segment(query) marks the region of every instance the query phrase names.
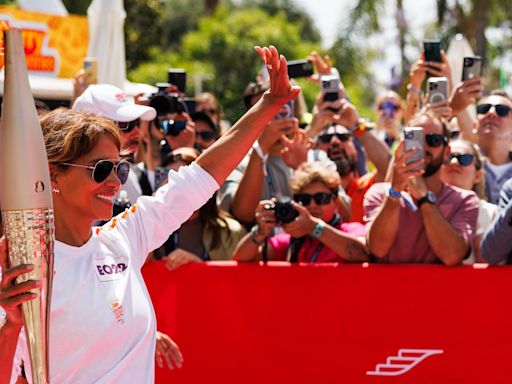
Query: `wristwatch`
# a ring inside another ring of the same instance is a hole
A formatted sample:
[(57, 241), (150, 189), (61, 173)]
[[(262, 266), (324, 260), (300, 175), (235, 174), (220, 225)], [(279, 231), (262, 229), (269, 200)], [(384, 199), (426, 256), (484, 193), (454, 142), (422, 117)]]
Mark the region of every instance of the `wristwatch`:
[(437, 197), (433, 192), (429, 191), (428, 190), (427, 194), (418, 200), (417, 203), (418, 208), (425, 203), (428, 203), (434, 205), (437, 203)]

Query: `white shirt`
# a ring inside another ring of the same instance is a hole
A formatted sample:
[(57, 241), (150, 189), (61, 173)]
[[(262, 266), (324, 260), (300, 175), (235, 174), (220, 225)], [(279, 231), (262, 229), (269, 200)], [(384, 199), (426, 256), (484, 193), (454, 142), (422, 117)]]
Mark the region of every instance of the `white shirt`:
[(53, 285), (50, 320), (50, 383), (154, 383), (154, 358), (156, 338), (156, 325), (154, 310), (146, 287), (140, 271), (148, 253), (162, 244), (193, 212), (201, 207), (218, 188), (216, 181), (198, 165), (194, 163), (190, 166), (180, 168), (178, 173), (170, 171), (168, 184), (158, 190), (154, 197), (143, 196), (128, 210), (114, 218), (102, 227), (93, 227), (92, 237), (82, 247), (75, 247), (55, 241), (55, 272)]

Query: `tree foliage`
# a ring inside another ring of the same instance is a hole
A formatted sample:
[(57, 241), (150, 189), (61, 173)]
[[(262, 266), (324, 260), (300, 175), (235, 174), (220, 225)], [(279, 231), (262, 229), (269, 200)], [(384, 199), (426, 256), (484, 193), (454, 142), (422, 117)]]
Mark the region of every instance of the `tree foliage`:
[[(192, 31), (183, 36), (179, 51), (163, 53), (160, 49), (153, 49), (150, 62), (141, 66), (129, 74), (132, 80), (146, 82), (152, 82), (156, 79), (163, 81), (168, 67), (181, 67), (186, 68), (189, 80), (198, 75), (204, 78), (203, 89), (213, 92), (221, 101), (228, 119), (235, 120), (243, 113), (241, 97), (247, 84), (254, 80), (261, 66), (259, 57), (254, 50), (254, 46), (272, 44), (279, 48), (281, 53), (290, 59), (305, 58), (314, 49), (320, 48), (316, 42), (306, 42), (301, 39), (300, 23), (292, 23), (288, 21), (284, 12), (278, 12), (272, 16), (260, 8), (244, 6), (241, 10), (229, 5), (219, 6), (212, 16), (200, 18), (197, 31)], [(192, 81), (189, 81), (188, 88), (190, 95), (193, 88)], [(309, 95), (310, 102), (315, 95)]]

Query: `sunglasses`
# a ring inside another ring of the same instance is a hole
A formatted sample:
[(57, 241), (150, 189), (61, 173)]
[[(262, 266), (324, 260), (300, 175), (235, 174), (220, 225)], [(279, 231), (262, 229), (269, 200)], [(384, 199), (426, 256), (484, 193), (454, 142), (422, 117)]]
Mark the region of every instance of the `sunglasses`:
[(161, 122), (161, 127), (165, 135), (177, 136), (183, 131), (186, 129), (187, 121), (185, 120), (165, 120)]
[(346, 133), (340, 134), (341, 133), (337, 133), (335, 134), (324, 134), (319, 136), (318, 138), (320, 142), (325, 143), (330, 143), (333, 137), (336, 136), (340, 141), (345, 142), (349, 141), (351, 137), (351, 134)]
[(130, 132), (136, 127), (140, 126), (140, 119), (135, 119), (135, 120), (127, 122), (122, 122), (116, 121), (116, 125), (117, 125), (119, 129), (125, 133), (129, 133)]
[(63, 165), (82, 168), (88, 169), (92, 170), (92, 176), (93, 180), (97, 183), (101, 183), (105, 181), (109, 176), (113, 170), (114, 170), (121, 184), (123, 184), (127, 181), (128, 175), (130, 171), (130, 163), (125, 160), (117, 161), (109, 160), (103, 159), (105, 160), (100, 160), (93, 166), (89, 166), (70, 163), (60, 163)]
[(335, 196), (333, 193), (320, 192), (313, 195), (304, 193), (300, 194), (296, 194), (292, 197), (295, 201), (303, 206), (307, 206), (311, 203), (312, 199), (314, 200), (317, 205), (328, 205)]
[(216, 135), (216, 133), (211, 131), (196, 131), (196, 136), (201, 138), (201, 139), (205, 141), (209, 141), (215, 139)]
[(472, 154), (451, 154), (450, 157), (450, 163), (452, 159), (456, 158), (459, 164), (462, 166), (466, 167), (472, 164), (474, 160), (475, 156)]
[(396, 110), (397, 112), (400, 108), (401, 107), (391, 102), (382, 102), (378, 107), (379, 110), (392, 110), (396, 112)]
[(426, 134), (425, 136), (425, 140), (428, 146), (435, 148), (447, 143), (447, 139), (443, 135), (439, 134)]
[(210, 108), (212, 109), (197, 109), (197, 112), (202, 112), (208, 114), (218, 114), (217, 109), (216, 109)]
[(493, 107), (494, 107), (496, 114), (500, 117), (505, 117), (511, 112), (512, 108), (506, 105), (500, 104), (493, 104), (485, 103), (487, 104), (483, 104), (477, 105), (476, 109), (478, 114), (485, 114), (489, 112), (492, 106)]

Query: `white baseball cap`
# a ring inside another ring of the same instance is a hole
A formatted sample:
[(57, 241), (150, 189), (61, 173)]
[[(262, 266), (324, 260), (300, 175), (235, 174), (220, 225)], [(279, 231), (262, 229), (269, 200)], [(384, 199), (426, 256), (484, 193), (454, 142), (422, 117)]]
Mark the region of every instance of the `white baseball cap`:
[(122, 90), (114, 86), (107, 84), (97, 84), (95, 85), (90, 85), (80, 97), (78, 97), (71, 108), (76, 111), (89, 112), (116, 121), (123, 122), (127, 122), (135, 120), (139, 118), (143, 120), (153, 120), (156, 116), (156, 111), (153, 107), (135, 104), (132, 99), (128, 98)]

